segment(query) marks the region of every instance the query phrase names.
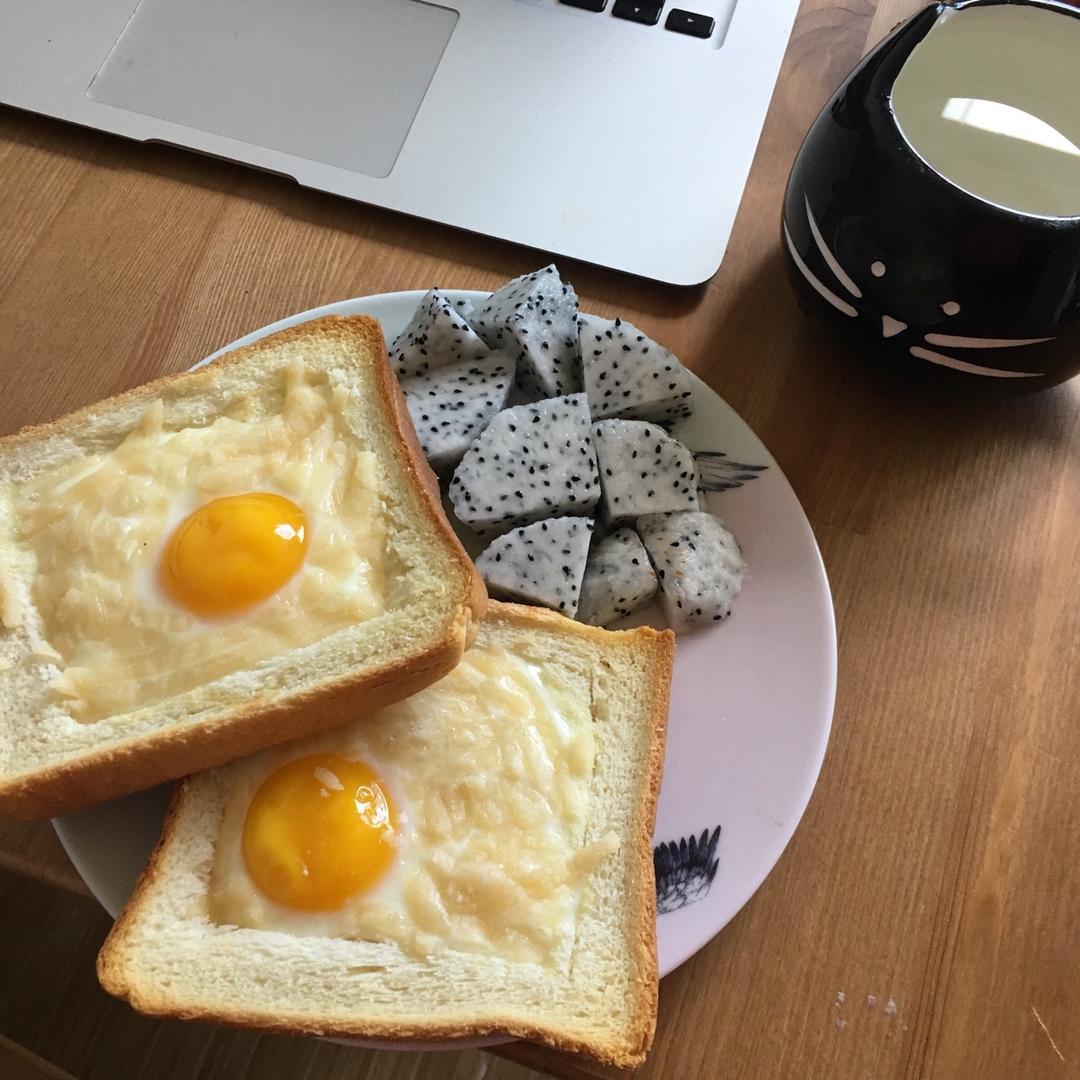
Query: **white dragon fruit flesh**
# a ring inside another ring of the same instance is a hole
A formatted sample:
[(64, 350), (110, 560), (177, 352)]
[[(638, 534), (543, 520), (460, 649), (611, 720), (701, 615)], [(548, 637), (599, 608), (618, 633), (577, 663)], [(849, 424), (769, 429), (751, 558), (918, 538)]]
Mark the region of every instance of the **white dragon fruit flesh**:
[(496, 414), (506, 408), (514, 379), (515, 360), (505, 352), (493, 351), (478, 359), (464, 361), (401, 380), (409, 412), (423, 451), (434, 471), (441, 472), (455, 465)]
[(698, 476), (693, 454), (689, 449), (658, 426), (647, 422), (610, 419), (594, 423), (592, 431), (599, 469), (604, 520), (611, 523), (628, 522), (644, 514), (698, 509)]
[(746, 566), (738, 545), (731, 533), (710, 513), (698, 511), (643, 516), (638, 519), (636, 527), (659, 578), (661, 605), (669, 625), (678, 633), (698, 624), (722, 620), (730, 613), (732, 602), (742, 586)]
[(611, 321), (583, 314), (580, 318), (580, 343), (584, 386), (594, 420), (612, 417), (653, 421), (668, 424), (692, 413), (692, 390), (688, 372), (671, 352), (648, 337), (628, 322), (618, 319)]
[(486, 355), (490, 349), (477, 334), (465, 317), (471, 312), (471, 303), (467, 300), (451, 300), (437, 288), (432, 288), (422, 299), (408, 326), (395, 339), (389, 350), (391, 366), (400, 380), (463, 361), (477, 359)]
[(573, 618), (577, 610), (581, 584), (586, 565), (594, 522), (588, 517), (563, 517), (539, 521), (513, 530), (495, 539), (477, 558), (476, 565), (488, 588), (496, 595), (550, 608)]
[(608, 626), (649, 603), (657, 592), (657, 577), (641, 540), (631, 528), (622, 528), (594, 542), (590, 551), (582, 581), (576, 617), (579, 621), (598, 626)]
[(466, 452), (455, 471), (448, 490), (457, 518), (481, 537), (549, 517), (590, 514), (596, 506), (600, 492), (590, 421), (584, 393), (511, 407), (497, 414)]
[(552, 264), (538, 271), (513, 279), (470, 312), (470, 322), (488, 345), (494, 348), (514, 348), (518, 353), (517, 384), (531, 398), (547, 398), (576, 393), (582, 390), (578, 330), (578, 300), (572, 285), (562, 281), (556, 267)]

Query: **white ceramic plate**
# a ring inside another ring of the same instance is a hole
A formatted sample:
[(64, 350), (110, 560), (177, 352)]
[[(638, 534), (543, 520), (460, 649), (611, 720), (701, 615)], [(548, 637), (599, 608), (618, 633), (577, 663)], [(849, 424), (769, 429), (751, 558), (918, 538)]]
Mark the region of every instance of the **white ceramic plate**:
[[(728, 620), (679, 638), (673, 681), (666, 762), (655, 833), (665, 871), (660, 875), (658, 929), (660, 973), (664, 976), (704, 946), (750, 898), (779, 858), (801, 818), (817, 778), (827, 742), (834, 701), (836, 669), (835, 632), (830, 590), (812, 531), (792, 489), (759, 439), (718, 395), (695, 378), (695, 413), (675, 431), (692, 450), (722, 452), (727, 458), (714, 460), (710, 471), (739, 485), (709, 494), (709, 507), (729, 526), (741, 545), (751, 570)], [(162, 788), (55, 820), (56, 832), (75, 866), (99, 901), (115, 917), (130, 893), (160, 829), (168, 793)], [(349, 300), (294, 315), (239, 339), (205, 360), (279, 330), (322, 315), (368, 314), (381, 320), (389, 341), (406, 325), (423, 293), (415, 290)], [(450, 296), (477, 300), (487, 294), (457, 291)], [(705, 834), (710, 842), (701, 847), (688, 842)]]

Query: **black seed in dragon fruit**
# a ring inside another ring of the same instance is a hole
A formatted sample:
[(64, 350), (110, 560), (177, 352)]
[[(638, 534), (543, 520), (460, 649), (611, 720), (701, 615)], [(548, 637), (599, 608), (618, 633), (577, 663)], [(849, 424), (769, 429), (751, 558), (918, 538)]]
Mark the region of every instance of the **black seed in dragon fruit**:
[(615, 523), (630, 521), (643, 514), (698, 509), (698, 475), (692, 451), (655, 424), (610, 418), (593, 424), (593, 441), (597, 456), (602, 494), (602, 511), (605, 521)]
[(515, 364), (513, 355), (493, 350), (479, 359), (461, 362), (401, 380), (409, 412), (425, 456), (435, 472), (445, 471), (458, 463), (470, 445), (485, 429), (492, 418), (506, 407), (513, 384)]
[(589, 517), (551, 518), (518, 528), (494, 540), (477, 558), (476, 565), (488, 588), (496, 595), (550, 608), (573, 618), (577, 610), (582, 579), (585, 569), (594, 522)]
[(580, 318), (580, 343), (584, 384), (594, 421), (610, 417), (644, 420), (668, 424), (692, 413), (692, 390), (688, 372), (671, 352), (645, 335), (631, 324), (619, 319), (611, 321), (583, 314)]
[(656, 594), (658, 586), (657, 577), (640, 537), (631, 528), (621, 528), (592, 544), (582, 581), (576, 617), (579, 621), (598, 626), (608, 626), (646, 605)]
[(463, 361), (478, 359), (488, 354), (489, 348), (468, 322), (466, 316), (472, 310), (468, 300), (453, 301), (438, 289), (434, 287), (424, 296), (408, 326), (394, 341), (389, 350), (392, 369), (400, 380)]
[(540, 270), (514, 279), (476, 306), (470, 314), (470, 322), (488, 345), (494, 348), (515, 348), (518, 360), (517, 376), (519, 388), (531, 398), (547, 398), (576, 393), (582, 390), (578, 330), (578, 300), (572, 285), (562, 281), (554, 264)]
[(707, 512), (687, 511), (638, 518), (636, 527), (659, 578), (661, 605), (669, 625), (677, 632), (682, 632), (696, 625), (720, 621), (730, 613), (732, 602), (740, 590), (747, 569), (737, 542), (719, 520)]
[(457, 518), (481, 537), (550, 517), (590, 514), (596, 506), (600, 492), (590, 421), (584, 393), (508, 408), (495, 416), (477, 440), (469, 447), (455, 471), (448, 490)]

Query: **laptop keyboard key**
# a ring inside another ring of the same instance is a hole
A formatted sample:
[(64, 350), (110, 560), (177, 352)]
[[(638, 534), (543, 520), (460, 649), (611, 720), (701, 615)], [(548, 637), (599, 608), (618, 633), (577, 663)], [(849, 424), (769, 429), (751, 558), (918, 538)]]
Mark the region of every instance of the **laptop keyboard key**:
[(665, 29), (699, 38), (706, 39), (711, 36), (716, 22), (712, 17), (680, 9), (671, 9), (665, 22)]
[(607, 0), (560, 0), (560, 3), (570, 6), (594, 12), (601, 12), (606, 8)]
[(615, 0), (611, 13), (616, 17), (651, 26), (658, 22), (663, 5), (663, 0)]

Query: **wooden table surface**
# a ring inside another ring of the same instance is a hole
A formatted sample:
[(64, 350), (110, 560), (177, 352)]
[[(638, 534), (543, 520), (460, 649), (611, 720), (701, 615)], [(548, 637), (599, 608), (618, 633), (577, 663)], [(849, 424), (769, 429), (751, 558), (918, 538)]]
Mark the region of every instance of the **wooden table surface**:
[[(782, 188), (803, 132), (858, 57), (918, 5), (912, 0), (807, 0), (799, 17), (724, 266), (707, 286), (682, 291), (563, 260), (587, 308), (631, 317), (705, 377), (761, 435), (792, 482), (813, 524), (834, 589), (840, 643), (839, 688), (832, 739), (818, 788), (793, 842), (762, 888), (720, 936), (662, 984), (657, 1040), (641, 1077), (866, 1080), (1013, 1080), (1080, 1076), (1080, 603), (1080, 384), (1013, 401), (979, 405), (928, 399), (878, 379), (868, 364), (840, 353), (796, 307), (784, 277), (777, 239)], [(292, 312), (350, 296), (433, 284), (485, 289), (547, 260), (544, 255), (300, 189), (284, 180), (168, 148), (138, 145), (4, 109), (0, 113), (0, 432), (56, 415), (188, 364), (235, 337)], [(101, 994), (93, 980), (93, 955), (108, 925), (44, 825), (0, 825), (0, 889), (5, 922), (0, 956), (0, 1075), (161, 1078), (170, 1077), (530, 1077), (530, 1070), (480, 1053), (415, 1058), (143, 1019)], [(610, 1076), (597, 1067), (519, 1043), (503, 1054), (562, 1077)]]

